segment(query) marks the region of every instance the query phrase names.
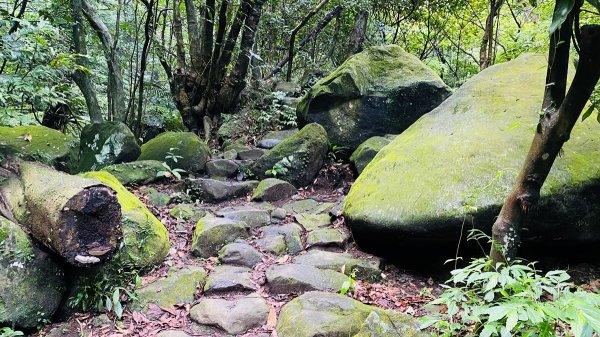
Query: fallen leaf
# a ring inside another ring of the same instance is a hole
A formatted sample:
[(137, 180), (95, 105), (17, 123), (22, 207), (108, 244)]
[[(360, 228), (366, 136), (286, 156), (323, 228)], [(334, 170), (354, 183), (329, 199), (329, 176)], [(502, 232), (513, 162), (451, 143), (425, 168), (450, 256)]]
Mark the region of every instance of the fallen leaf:
[(32, 134), (30, 133), (25, 133), (23, 136), (23, 140), (28, 141), (26, 142), (31, 142), (32, 140)]
[(268, 317), (267, 321), (267, 325), (269, 329), (275, 329), (277, 322), (277, 313), (275, 307), (273, 307), (271, 306)]

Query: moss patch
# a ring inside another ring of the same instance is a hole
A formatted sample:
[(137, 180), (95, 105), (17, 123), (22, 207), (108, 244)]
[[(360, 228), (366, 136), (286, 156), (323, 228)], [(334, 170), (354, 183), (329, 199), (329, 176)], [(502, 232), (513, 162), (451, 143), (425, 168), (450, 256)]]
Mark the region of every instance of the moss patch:
[(60, 168), (67, 168), (68, 165), (77, 158), (78, 142), (74, 137), (64, 134), (56, 130), (41, 126), (18, 126), (16, 127), (0, 127), (0, 160), (3, 156), (10, 155), (14, 155), (22, 158), (26, 160), (33, 160), (42, 162)]
[(104, 267), (108, 269), (112, 268), (123, 269), (145, 269), (161, 263), (163, 259), (167, 256), (170, 248), (168, 233), (165, 227), (146, 207), (137, 197), (125, 189), (121, 183), (113, 176), (109, 172), (89, 172), (81, 175), (84, 177), (95, 179), (107, 185), (117, 192), (117, 197), (122, 209), (123, 245), (114, 257)]
[(159, 180), (158, 173), (166, 170), (161, 161), (151, 160), (145, 160), (143, 161), (137, 161), (126, 163), (111, 165), (104, 168), (102, 170), (110, 173), (124, 185), (139, 184), (147, 184)]
[(17, 225), (0, 216), (0, 325), (15, 326), (25, 328), (34, 328), (38, 323), (38, 319), (49, 319), (58, 307), (65, 291), (63, 273), (49, 256), (35, 247), (25, 232)]
[[(204, 171), (206, 162), (210, 157), (210, 149), (198, 136), (190, 132), (166, 132), (157, 136), (157, 137), (142, 145), (141, 154), (137, 160), (156, 160), (161, 162), (165, 162), (172, 168), (179, 168), (191, 172), (200, 172)], [(168, 157), (168, 151), (183, 158), (178, 158), (176, 163)]]

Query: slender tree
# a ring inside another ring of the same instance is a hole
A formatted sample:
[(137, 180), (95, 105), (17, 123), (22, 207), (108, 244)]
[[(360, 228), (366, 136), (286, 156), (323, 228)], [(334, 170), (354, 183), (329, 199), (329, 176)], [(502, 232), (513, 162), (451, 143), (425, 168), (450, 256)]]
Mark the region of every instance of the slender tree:
[[(512, 261), (517, 255), (517, 250), (520, 243), (520, 235), (523, 220), (537, 203), (540, 197), (540, 191), (556, 158), (559, 154), (564, 143), (568, 141), (572, 130), (600, 78), (600, 25), (590, 25), (579, 27), (579, 16), (583, 1), (557, 0), (552, 27), (553, 31), (551, 36), (546, 87), (540, 119), (536, 129), (533, 141), (521, 171), (493, 226), (491, 256), (496, 262)], [(567, 93), (567, 77), (570, 49), (570, 41), (574, 34), (579, 50), (579, 59), (574, 78)]]

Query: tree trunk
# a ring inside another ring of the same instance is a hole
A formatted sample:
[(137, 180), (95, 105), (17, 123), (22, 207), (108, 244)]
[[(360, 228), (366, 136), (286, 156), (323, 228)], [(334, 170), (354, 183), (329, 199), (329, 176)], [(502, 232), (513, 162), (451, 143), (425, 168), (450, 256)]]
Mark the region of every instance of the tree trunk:
[(579, 40), (580, 56), (575, 75), (566, 97), (564, 95), (564, 90), (569, 59), (569, 42), (574, 13), (579, 10), (575, 8), (561, 29), (553, 35), (551, 42), (550, 61), (543, 110), (534, 139), (520, 174), (497, 219), (493, 226), (491, 256), (493, 260), (499, 262), (512, 261), (517, 255), (517, 251), (520, 241), (520, 234), (523, 219), (538, 202), (541, 189), (557, 156), (565, 142), (569, 140), (570, 134), (600, 77), (600, 25), (582, 26)]
[[(85, 34), (82, 17), (82, 0), (71, 0), (72, 18), (74, 22), (72, 27), (73, 33), (74, 53), (81, 55), (76, 58), (76, 63), (80, 66), (89, 69), (90, 67), (85, 55), (87, 55), (87, 50)], [(75, 82), (84, 96), (90, 118), (93, 123), (101, 123), (103, 119), (100, 107), (97, 98), (96, 93), (90, 78), (87, 72), (80, 70), (75, 70), (73, 77)]]
[(186, 11), (186, 15), (188, 30), (189, 45), (190, 55), (191, 68), (198, 72), (202, 69), (201, 62), (202, 58), (201, 49), (201, 44), (200, 33), (198, 23), (198, 17), (197, 10), (194, 4), (193, 0), (184, 0)]
[(150, 47), (154, 33), (154, 0), (142, 0), (142, 2), (145, 6), (147, 11), (144, 29), (144, 42), (141, 55), (139, 75), (139, 82), (138, 110), (135, 125), (135, 133), (138, 138), (141, 134), (141, 121), (143, 113), (144, 85), (144, 79)]
[(289, 42), (288, 59), (289, 59), (287, 72), (286, 81), (290, 82), (292, 74), (293, 66), (294, 50), (295, 46), (296, 36), (299, 30), (306, 25), (311, 18), (319, 12), (324, 5), (328, 3), (328, 0), (322, 0), (312, 11), (308, 13), (300, 23), (292, 30)]
[[(338, 16), (343, 9), (342, 5), (337, 5), (334, 9), (327, 14), (324, 19), (320, 22), (311, 30), (310, 34), (300, 41), (298, 46), (298, 50), (301, 50), (307, 44), (312, 41), (316, 39), (316, 38), (323, 28), (325, 28), (334, 18)], [(289, 61), (289, 53), (283, 60), (278, 63), (276, 67), (272, 70), (269, 76), (264, 79), (269, 79), (278, 74)]]
[(211, 119), (215, 120), (215, 117), (219, 117), (223, 113), (229, 112), (235, 108), (239, 100), (239, 96), (246, 85), (246, 77), (248, 72), (251, 59), (251, 51), (261, 15), (263, 5), (265, 0), (255, 0), (250, 13), (246, 18), (245, 23), (245, 28), (241, 38), (239, 55), (232, 71), (226, 79), (218, 94), (215, 106), (209, 107), (209, 112)]
[(487, 17), (484, 29), (484, 33), (481, 44), (480, 51), (480, 68), (481, 70), (485, 69), (493, 64), (495, 56), (495, 46), (497, 42), (495, 36), (494, 30), (496, 18), (499, 16), (499, 12), (504, 0), (490, 0), (490, 9), (489, 13)]
[(366, 35), (368, 19), (368, 11), (363, 9), (359, 9), (358, 13), (356, 14), (354, 28), (350, 37), (349, 46), (347, 54), (347, 58), (351, 56), (362, 51), (364, 42)]
[(118, 58), (113, 49), (115, 43), (110, 32), (91, 4), (86, 0), (81, 0), (83, 8), (83, 12), (91, 26), (96, 32), (101, 42), (108, 68), (108, 81), (109, 81), (107, 94), (112, 102), (112, 109), (109, 113), (113, 116), (113, 120), (124, 122), (127, 114), (126, 99), (123, 82), (123, 77)]
[(59, 255), (72, 265), (79, 266), (99, 263), (111, 257), (116, 250), (122, 237), (121, 218), (121, 209), (114, 191), (95, 180), (68, 175), (38, 163), (22, 161), (13, 157), (2, 162), (0, 175), (7, 179), (0, 184), (0, 200), (4, 205), (0, 210), (6, 218), (15, 220), (27, 226), (36, 240)]

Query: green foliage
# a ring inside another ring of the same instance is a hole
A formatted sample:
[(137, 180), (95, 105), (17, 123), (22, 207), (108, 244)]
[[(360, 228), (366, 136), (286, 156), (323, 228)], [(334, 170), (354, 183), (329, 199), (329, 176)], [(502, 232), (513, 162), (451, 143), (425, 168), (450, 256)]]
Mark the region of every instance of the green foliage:
[(24, 333), (20, 331), (16, 331), (8, 327), (3, 327), (1, 328), (0, 329), (0, 337), (9, 337), (24, 336)]
[(181, 173), (185, 173), (186, 171), (182, 169), (176, 168), (172, 168), (168, 165), (166, 161), (170, 160), (177, 164), (178, 160), (183, 158), (183, 157), (174, 153), (179, 149), (177, 148), (170, 148), (165, 157), (165, 161), (162, 162), (162, 165), (165, 169), (165, 171), (160, 171), (157, 173), (157, 177), (168, 177), (166, 178), (174, 177), (178, 180), (181, 180)]
[(287, 174), (290, 168), (293, 168), (294, 165), (293, 160), (294, 162), (294, 157), (295, 156), (291, 155), (287, 157), (285, 157), (279, 161), (270, 169), (266, 171), (265, 172), (266, 175), (275, 177), (280, 176)]
[(570, 278), (566, 271), (558, 270), (550, 271), (542, 275), (535, 267), (534, 263), (527, 264), (520, 262), (509, 264), (494, 263), (488, 258), (474, 259), (466, 268), (454, 270), (443, 294), (428, 305), (435, 307), (443, 306), (443, 313), (421, 319), (422, 328), (432, 327), (442, 336), (502, 336), (528, 336), (551, 337), (565, 334), (580, 337), (591, 337), (594, 331), (600, 334), (600, 295), (577, 290), (571, 292), (571, 284), (567, 283)]
[(353, 292), (354, 290), (356, 279), (355, 281), (357, 271), (355, 268), (347, 277), (347, 278), (342, 285), (340, 289), (340, 294), (343, 295), (347, 294), (349, 292)]
[(69, 300), (69, 307), (79, 309), (85, 311), (95, 309), (101, 312), (113, 312), (119, 319), (121, 318), (125, 307), (123, 303), (135, 297), (133, 289), (141, 286), (141, 279), (136, 271), (126, 271), (120, 270), (106, 274), (102, 272), (92, 279), (91, 282), (81, 287), (77, 293)]

